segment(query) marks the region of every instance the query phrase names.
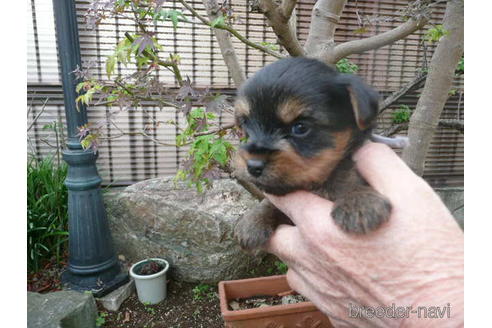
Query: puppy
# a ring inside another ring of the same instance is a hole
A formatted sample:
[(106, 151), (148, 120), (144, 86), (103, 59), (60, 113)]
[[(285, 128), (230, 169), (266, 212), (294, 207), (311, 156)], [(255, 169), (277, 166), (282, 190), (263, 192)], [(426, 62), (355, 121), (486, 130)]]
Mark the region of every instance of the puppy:
[[(240, 88), (235, 105), (235, 122), (242, 130), (247, 141), (241, 146), (234, 158), (235, 174), (238, 178), (252, 183), (265, 192), (276, 195), (283, 195), (298, 190), (307, 190), (334, 202), (334, 208), (331, 214), (337, 225), (347, 233), (364, 234), (376, 229), (389, 218), (391, 210), (390, 202), (366, 183), (355, 169), (351, 156), (371, 135), (378, 109), (378, 94), (362, 82), (357, 76), (339, 73), (319, 60), (298, 57), (280, 60), (261, 69)], [(259, 248), (266, 243), (279, 223), (293, 223), (265, 198), (259, 205), (240, 219), (235, 228), (235, 234), (243, 249), (252, 250)]]

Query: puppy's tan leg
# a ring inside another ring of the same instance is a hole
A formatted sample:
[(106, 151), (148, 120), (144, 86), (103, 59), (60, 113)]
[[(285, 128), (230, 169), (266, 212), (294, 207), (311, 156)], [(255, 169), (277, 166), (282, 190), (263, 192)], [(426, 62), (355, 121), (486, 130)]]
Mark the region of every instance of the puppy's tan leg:
[(376, 229), (389, 219), (392, 207), (389, 201), (375, 190), (367, 186), (357, 186), (354, 190), (350, 191), (335, 201), (335, 206), (331, 213), (334, 220), (341, 229), (349, 233), (364, 234)]
[(282, 223), (292, 224), (290, 220), (280, 211), (276, 208), (266, 199), (263, 199), (259, 204), (244, 215), (237, 223), (234, 230), (234, 233), (240, 245), (243, 249), (251, 251), (259, 248), (267, 242), (277, 226)]

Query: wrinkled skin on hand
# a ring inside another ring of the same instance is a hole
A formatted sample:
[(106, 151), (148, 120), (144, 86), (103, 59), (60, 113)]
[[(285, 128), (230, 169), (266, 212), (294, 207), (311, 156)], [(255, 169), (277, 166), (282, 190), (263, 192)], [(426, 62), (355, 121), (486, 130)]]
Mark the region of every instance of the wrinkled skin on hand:
[[(378, 230), (366, 235), (345, 234), (332, 220), (325, 219), (333, 209), (333, 203), (316, 195), (303, 191), (295, 192), (282, 197), (267, 195), (268, 199), (294, 222), (296, 226), (280, 225), (266, 245), (266, 250), (275, 254), (289, 265), (287, 277), (291, 287), (313, 301), (317, 307), (329, 316), (336, 327), (463, 327), (464, 254), (463, 249), (464, 236), (462, 231), (439, 197), (425, 181), (414, 174), (394, 152), (384, 145), (369, 142), (353, 155), (357, 169), (370, 185), (390, 200), (394, 207), (390, 220)], [(349, 304), (358, 306), (387, 307), (393, 305), (398, 306), (434, 306), (444, 307), (450, 304), (451, 318), (437, 319), (418, 319), (417, 314), (410, 313), (408, 318), (349, 318)]]

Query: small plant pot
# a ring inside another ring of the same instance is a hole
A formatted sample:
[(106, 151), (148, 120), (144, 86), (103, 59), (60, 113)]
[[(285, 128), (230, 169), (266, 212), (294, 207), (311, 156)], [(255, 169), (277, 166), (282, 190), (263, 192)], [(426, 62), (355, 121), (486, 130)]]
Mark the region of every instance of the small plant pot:
[[(143, 304), (157, 304), (166, 298), (167, 294), (167, 283), (166, 274), (169, 268), (169, 264), (166, 260), (158, 258), (149, 258), (136, 263), (130, 268), (130, 275), (134, 278), (136, 286), (138, 298)], [(157, 262), (161, 267), (160, 271), (152, 274), (141, 274), (141, 269), (151, 261)]]
[(229, 310), (229, 302), (235, 299), (247, 298), (262, 295), (276, 296), (287, 292), (291, 290), (287, 282), (285, 275), (229, 281), (223, 281), (219, 283), (219, 292), (221, 313), (225, 322), (225, 328), (333, 328), (328, 318), (316, 308), (312, 302), (302, 302), (294, 304), (276, 305), (258, 308), (239, 310)]

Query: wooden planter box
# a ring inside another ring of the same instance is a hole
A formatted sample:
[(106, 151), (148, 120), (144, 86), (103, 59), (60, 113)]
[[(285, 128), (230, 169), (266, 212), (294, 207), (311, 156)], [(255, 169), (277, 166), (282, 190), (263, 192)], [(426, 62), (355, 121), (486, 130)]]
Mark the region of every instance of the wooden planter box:
[(219, 291), (221, 312), (224, 319), (226, 328), (333, 328), (328, 318), (316, 308), (312, 302), (305, 302), (294, 304), (280, 305), (251, 309), (233, 311), (229, 309), (228, 305), (231, 300), (238, 298), (246, 298), (261, 295), (269, 295), (274, 296), (292, 290), (287, 283), (286, 275), (275, 276), (229, 281), (223, 281), (219, 283)]

